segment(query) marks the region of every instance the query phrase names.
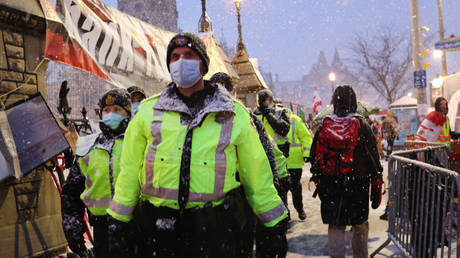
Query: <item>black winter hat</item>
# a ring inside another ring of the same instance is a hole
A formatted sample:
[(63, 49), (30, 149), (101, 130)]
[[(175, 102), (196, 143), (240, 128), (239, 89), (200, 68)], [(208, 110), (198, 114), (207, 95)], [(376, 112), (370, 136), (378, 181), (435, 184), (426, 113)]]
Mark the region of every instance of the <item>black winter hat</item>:
[(448, 104), (447, 100), (443, 97), (438, 97), (435, 101), (435, 110), (439, 112), (443, 112), (441, 110), (441, 106), (440, 108), (441, 103), (443, 100), (446, 101), (446, 107), (448, 112)]
[(258, 92), (258, 102), (259, 106), (263, 106), (264, 101), (270, 98), (273, 102), (274, 98), (274, 96), (272, 92), (268, 89), (264, 89)]
[(221, 72), (217, 72), (219, 73), (215, 73), (210, 79), (211, 82), (216, 83), (220, 83), (226, 88), (228, 92), (232, 93), (233, 89), (233, 86), (232, 79), (228, 74)]
[(170, 71), (169, 64), (170, 64), (171, 54), (174, 49), (180, 47), (186, 47), (195, 50), (200, 57), (202, 61), (204, 68), (204, 74), (208, 73), (209, 59), (207, 52), (207, 48), (205, 44), (199, 37), (192, 33), (186, 32), (184, 33), (180, 33), (174, 36), (171, 40), (168, 45), (167, 52), (167, 63), (168, 71)]
[(145, 91), (141, 88), (137, 86), (132, 86), (128, 88), (127, 91), (130, 95), (135, 94), (133, 93), (138, 93), (142, 94), (145, 99), (146, 97)]
[(106, 92), (99, 101), (98, 105), (100, 109), (100, 116), (102, 119), (102, 111), (105, 106), (116, 105), (120, 106), (127, 112), (130, 117), (131, 115), (131, 105), (130, 96), (126, 89), (116, 88), (118, 89), (112, 89)]
[(335, 114), (340, 117), (344, 117), (349, 114), (351, 113), (355, 113), (357, 109), (357, 102), (356, 95), (353, 89), (350, 85), (339, 85), (335, 90), (333, 94), (331, 104), (333, 105), (334, 109), (334, 114)]

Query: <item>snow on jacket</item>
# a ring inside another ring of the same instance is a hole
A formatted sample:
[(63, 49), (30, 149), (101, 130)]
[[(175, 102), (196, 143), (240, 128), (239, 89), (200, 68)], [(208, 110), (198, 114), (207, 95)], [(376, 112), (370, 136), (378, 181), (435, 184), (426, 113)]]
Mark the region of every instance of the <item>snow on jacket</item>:
[[(130, 221), (136, 204), (140, 199), (149, 201), (155, 207), (165, 207), (178, 210), (178, 194), (181, 169), (190, 169), (189, 200), (186, 205), (186, 209), (201, 207), (210, 202), (215, 206), (222, 204), (226, 193), (240, 186), (235, 176), (237, 169), (248, 200), (254, 212), (265, 225), (270, 227), (287, 217), (287, 212), (274, 186), (270, 165), (255, 128), (251, 125), (249, 113), (242, 104), (234, 100), (225, 89), (205, 81), (205, 90), (211, 90), (210, 94), (205, 96), (202, 107), (195, 107), (193, 112), (180, 96), (174, 83), (169, 84), (161, 94), (145, 100), (139, 107), (137, 114), (130, 123), (126, 132), (121, 162), (121, 172), (115, 187), (115, 195), (108, 211), (111, 216), (121, 221)], [(181, 167), (181, 158), (191, 159), (189, 168)], [(191, 137), (191, 148), (183, 150), (187, 135)]]
[(120, 159), (123, 141), (123, 135), (108, 139), (102, 134), (95, 134), (78, 138), (76, 152), (77, 160), (71, 168), (68, 177), (63, 185), (61, 195), (63, 226), (64, 232), (68, 241), (73, 241), (82, 239), (86, 226), (83, 219), (85, 207), (90, 211), (90, 215), (99, 216), (107, 215), (106, 211), (112, 197), (114, 185), (120, 170)]
[(446, 121), (447, 116), (443, 115), (442, 113), (435, 110), (429, 113), (422, 122), (419, 127), (416, 134), (416, 140), (426, 141), (430, 142), (434, 142), (438, 140), (443, 131), (443, 127)]
[[(360, 116), (356, 116), (360, 123), (360, 128), (358, 134), (358, 143), (353, 152), (353, 170), (348, 176), (340, 175), (330, 175), (315, 169), (313, 163), (311, 171), (314, 178), (319, 179), (318, 192), (321, 202), (321, 212), (323, 223), (337, 225), (356, 225), (367, 221), (369, 212), (369, 187), (370, 179), (377, 178), (381, 178), (383, 169), (380, 163), (376, 140), (370, 127)], [(321, 127), (320, 127), (315, 134), (312, 145), (310, 154), (311, 160), (315, 160), (316, 150)]]

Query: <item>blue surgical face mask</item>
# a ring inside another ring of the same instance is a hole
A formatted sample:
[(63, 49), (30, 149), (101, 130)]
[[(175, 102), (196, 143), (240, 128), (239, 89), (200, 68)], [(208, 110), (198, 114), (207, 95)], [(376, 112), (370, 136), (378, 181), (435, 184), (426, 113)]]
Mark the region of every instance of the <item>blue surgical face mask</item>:
[(133, 117), (135, 113), (136, 115), (139, 106), (140, 104), (140, 102), (134, 102), (131, 104), (132, 110), (132, 111)]
[(116, 113), (109, 113), (105, 115), (104, 114), (101, 121), (107, 126), (113, 130), (118, 128), (120, 124), (126, 117), (123, 116)]
[(199, 81), (202, 77), (200, 70), (200, 60), (181, 59), (182, 58), (177, 61), (171, 64), (170, 65), (170, 72), (172, 80), (178, 87), (183, 88), (189, 88)]

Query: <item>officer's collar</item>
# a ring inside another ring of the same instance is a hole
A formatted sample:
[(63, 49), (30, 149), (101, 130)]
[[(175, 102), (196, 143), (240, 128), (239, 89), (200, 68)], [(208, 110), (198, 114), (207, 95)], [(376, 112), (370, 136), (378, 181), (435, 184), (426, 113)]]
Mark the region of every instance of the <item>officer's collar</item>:
[[(215, 87), (214, 93), (206, 96), (204, 102), (203, 109), (199, 111), (194, 119), (197, 123), (201, 123), (201, 120), (209, 113), (230, 112), (234, 114), (234, 105), (232, 97), (225, 89), (207, 81), (205, 81), (205, 87)], [(166, 88), (161, 94), (154, 107), (155, 109), (165, 111), (171, 111), (184, 113), (192, 117), (192, 113), (177, 93), (174, 83), (170, 83)]]

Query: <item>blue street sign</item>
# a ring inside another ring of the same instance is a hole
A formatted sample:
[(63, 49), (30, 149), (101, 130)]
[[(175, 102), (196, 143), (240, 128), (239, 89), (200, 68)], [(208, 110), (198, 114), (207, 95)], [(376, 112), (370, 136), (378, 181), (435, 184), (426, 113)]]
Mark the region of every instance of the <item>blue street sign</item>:
[(450, 38), (443, 41), (439, 41), (435, 43), (435, 49), (441, 50), (452, 51), (460, 50), (460, 37), (456, 37), (454, 38)]
[(426, 76), (426, 71), (424, 70), (414, 71), (414, 88), (425, 88), (427, 87)]

